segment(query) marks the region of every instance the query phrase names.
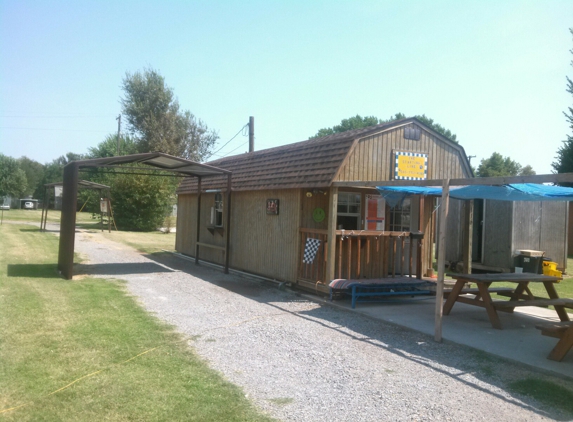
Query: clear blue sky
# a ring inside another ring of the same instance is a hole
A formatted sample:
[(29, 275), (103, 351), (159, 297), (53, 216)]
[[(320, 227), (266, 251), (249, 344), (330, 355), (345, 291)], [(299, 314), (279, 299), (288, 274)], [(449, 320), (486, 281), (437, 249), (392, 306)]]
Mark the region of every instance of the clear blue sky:
[[(387, 118), (398, 111), (410, 116), (424, 113), (456, 134), (475, 165), (496, 151), (525, 165), (530, 164), (538, 174), (549, 173), (557, 150), (569, 131), (563, 113), (573, 100), (566, 90), (566, 75), (572, 78), (573, 40), (568, 28), (573, 26), (573, 1), (459, 1), (295, 1), (58, 1), (0, 0), (0, 152), (16, 158), (25, 155), (44, 164), (68, 152), (83, 153), (117, 131), (116, 117), (120, 112), (121, 82), (126, 73), (150, 67), (161, 72), (182, 106), (219, 133), (221, 146), (247, 122), (250, 115), (255, 116), (256, 150), (304, 140), (321, 128), (336, 125), (343, 119), (357, 114)], [(223, 150), (221, 154), (246, 152), (247, 138), (240, 135)]]

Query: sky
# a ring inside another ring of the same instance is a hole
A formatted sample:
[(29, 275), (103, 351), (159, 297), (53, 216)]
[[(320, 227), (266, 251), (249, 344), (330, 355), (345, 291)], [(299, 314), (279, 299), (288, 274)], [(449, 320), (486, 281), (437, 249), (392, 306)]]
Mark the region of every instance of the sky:
[[(16, 158), (24, 156), (45, 164), (68, 152), (84, 153), (118, 130), (116, 117), (121, 113), (122, 81), (125, 75), (151, 68), (159, 71), (178, 99), (182, 110), (188, 110), (219, 134), (218, 150), (254, 116), (256, 150), (306, 140), (320, 129), (338, 124), (342, 119), (357, 115), (387, 118), (399, 112), (409, 116), (424, 114), (454, 132), (475, 167), (495, 151), (533, 169), (539, 174), (551, 173), (557, 150), (570, 132), (563, 112), (573, 105), (573, 97), (566, 92), (566, 75), (573, 79), (572, 54), (573, 0), (392, 1), (339, 0), (183, 1), (59, 1), (0, 0), (0, 153)], [(212, 158), (242, 153), (248, 150), (248, 136), (240, 134)]]

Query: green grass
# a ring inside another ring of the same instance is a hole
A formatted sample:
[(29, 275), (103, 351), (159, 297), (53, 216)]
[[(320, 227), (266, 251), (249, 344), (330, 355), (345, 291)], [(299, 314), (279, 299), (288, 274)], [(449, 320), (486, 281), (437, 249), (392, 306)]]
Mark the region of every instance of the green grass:
[(123, 282), (94, 279), (67, 281), (58, 277), (55, 263), (57, 259), (57, 237), (23, 225), (5, 224), (0, 227), (0, 339), (0, 418), (9, 421), (84, 421), (101, 420), (124, 421), (157, 420), (241, 421), (270, 420), (253, 409), (240, 389), (226, 381), (208, 367), (189, 347), (186, 340), (140, 308), (132, 297), (126, 294)]
[[(42, 213), (42, 209), (34, 210), (12, 209), (8, 211), (4, 211), (3, 218), (4, 221), (33, 222), (40, 224)], [(82, 212), (77, 214), (76, 220), (78, 225), (87, 224), (95, 224), (95, 223), (99, 224), (99, 215), (97, 220), (94, 220), (91, 213)], [(57, 210), (48, 210), (47, 219), (48, 223), (60, 223), (61, 211)]]
[(108, 239), (128, 245), (141, 252), (146, 253), (157, 253), (163, 250), (174, 251), (175, 247), (175, 233), (149, 232), (138, 232), (116, 231), (111, 230), (111, 234), (105, 231), (101, 234)]
[(573, 392), (565, 388), (554, 382), (532, 378), (528, 378), (509, 383), (508, 388), (510, 391), (530, 397), (542, 403), (551, 408), (559, 409), (573, 414)]

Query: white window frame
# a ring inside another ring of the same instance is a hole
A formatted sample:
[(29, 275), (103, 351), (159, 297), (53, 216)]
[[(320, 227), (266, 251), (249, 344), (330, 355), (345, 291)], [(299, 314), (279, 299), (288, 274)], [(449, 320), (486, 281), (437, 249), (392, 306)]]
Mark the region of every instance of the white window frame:
[[(362, 205), (361, 201), (362, 197), (361, 193), (351, 192), (338, 192), (337, 215), (337, 219), (339, 216), (346, 217), (355, 217), (357, 221), (357, 229), (360, 230), (361, 228), (362, 217), (361, 213)], [(357, 206), (357, 212), (350, 212), (350, 206)], [(347, 211), (341, 211), (341, 206), (345, 207)]]
[[(394, 207), (390, 207), (389, 218), (389, 230), (399, 232), (411, 232), (412, 223), (411, 219), (412, 215), (412, 207), (411, 198), (405, 198), (402, 203), (398, 204)], [(404, 222), (404, 217), (406, 215), (408, 216), (407, 220), (409, 221), (406, 225)], [(396, 218), (399, 214), (400, 218), (400, 223), (396, 223)]]

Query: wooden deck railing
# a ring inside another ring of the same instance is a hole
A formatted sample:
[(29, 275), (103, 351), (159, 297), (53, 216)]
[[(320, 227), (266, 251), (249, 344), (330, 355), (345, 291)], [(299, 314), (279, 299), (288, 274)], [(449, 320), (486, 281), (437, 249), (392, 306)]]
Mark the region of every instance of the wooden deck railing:
[[(377, 278), (394, 277), (398, 275), (421, 278), (421, 249), (423, 233), (376, 231), (360, 231), (336, 230), (335, 278), (355, 279), (364, 278)], [(327, 283), (331, 280), (326, 280), (326, 271), (328, 232), (324, 230), (300, 228), (300, 254), (298, 278), (305, 281)], [(309, 263), (303, 262), (307, 238), (320, 239), (320, 244), (313, 260)]]

